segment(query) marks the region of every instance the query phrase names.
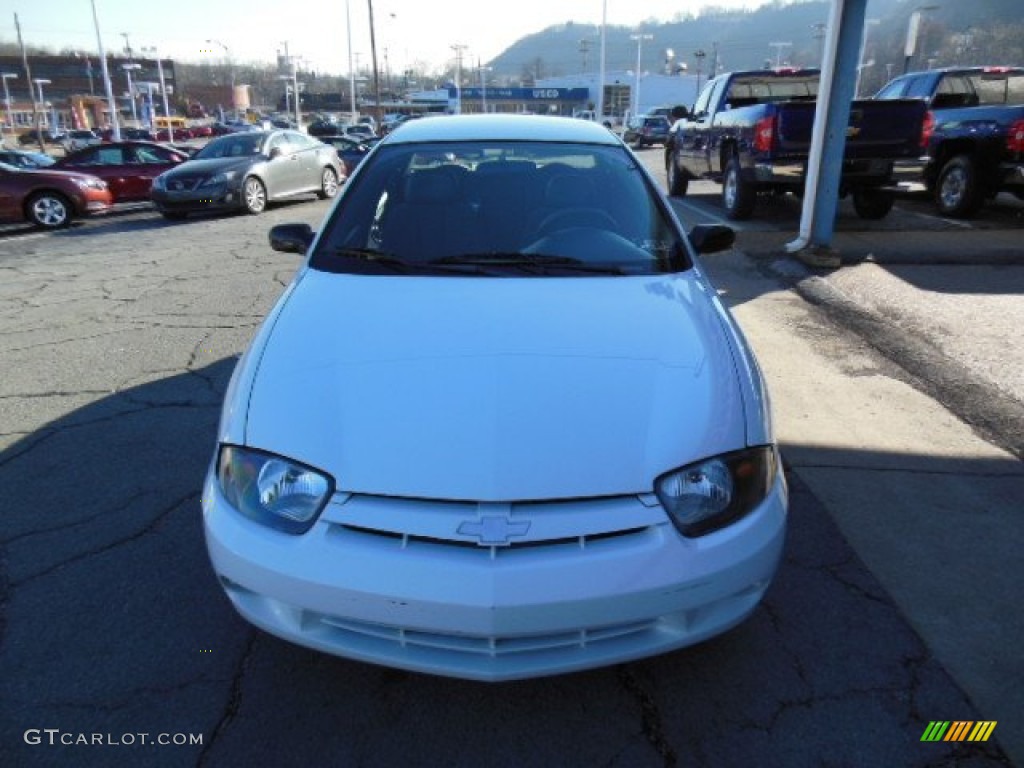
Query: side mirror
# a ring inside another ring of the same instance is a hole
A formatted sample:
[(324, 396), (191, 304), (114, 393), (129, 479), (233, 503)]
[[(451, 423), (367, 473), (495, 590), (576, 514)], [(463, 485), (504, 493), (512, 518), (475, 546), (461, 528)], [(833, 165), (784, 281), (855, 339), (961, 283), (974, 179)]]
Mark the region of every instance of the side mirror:
[(673, 120), (678, 120), (686, 118), (689, 116), (689, 112), (687, 108), (681, 105), (676, 105), (678, 106), (673, 107), (670, 114)]
[(279, 147), (274, 147), (270, 149), (268, 157), (271, 161), (283, 155), (283, 150)]
[(707, 254), (718, 252), (731, 248), (735, 241), (735, 231), (730, 227), (722, 225), (709, 225), (704, 224), (694, 226), (688, 234), (688, 238), (698, 253)]
[(307, 223), (290, 223), (273, 226), (269, 233), (269, 241), (272, 249), (279, 252), (305, 254), (317, 234)]

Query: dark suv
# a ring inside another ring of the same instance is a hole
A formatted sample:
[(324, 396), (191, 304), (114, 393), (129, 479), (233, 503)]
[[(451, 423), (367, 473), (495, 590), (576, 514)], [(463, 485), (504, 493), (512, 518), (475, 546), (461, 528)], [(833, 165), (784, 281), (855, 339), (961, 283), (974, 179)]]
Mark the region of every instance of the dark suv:
[(647, 145), (660, 144), (666, 144), (671, 126), (669, 119), (664, 116), (638, 115), (628, 120), (623, 133), (623, 140), (635, 148), (640, 149)]

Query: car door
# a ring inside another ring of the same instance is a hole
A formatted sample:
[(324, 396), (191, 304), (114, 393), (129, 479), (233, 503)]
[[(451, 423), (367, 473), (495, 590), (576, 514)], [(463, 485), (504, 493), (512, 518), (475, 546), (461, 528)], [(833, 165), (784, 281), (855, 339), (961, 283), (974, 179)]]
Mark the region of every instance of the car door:
[(279, 131), (270, 137), (266, 146), (266, 154), (270, 158), (265, 164), (264, 180), (266, 184), (268, 196), (274, 198), (290, 195), (300, 186), (302, 178), (300, 163), (301, 158), (297, 157), (285, 131)]
[(132, 174), (126, 174), (126, 187), (130, 189), (130, 197), (124, 199), (143, 200), (149, 199), (153, 180), (159, 175), (165, 171), (175, 167), (181, 162), (183, 156), (162, 147), (145, 145), (137, 145), (126, 148), (127, 158), (132, 170)]
[(295, 191), (314, 191), (320, 188), (320, 167), (318, 149), (323, 143), (297, 131), (286, 131), (296, 167), (298, 168)]
[(132, 184), (130, 177), (132, 170), (125, 156), (125, 148), (121, 145), (101, 145), (78, 151), (64, 161), (59, 161), (58, 167), (90, 174), (102, 178), (108, 184), (115, 203), (132, 199)]
[(708, 151), (712, 125), (711, 105), (717, 102), (721, 90), (728, 79), (724, 77), (711, 80), (701, 92), (690, 115), (684, 120), (677, 130), (675, 140), (677, 144), (680, 163), (680, 167), (686, 170), (690, 176), (699, 178), (711, 172)]

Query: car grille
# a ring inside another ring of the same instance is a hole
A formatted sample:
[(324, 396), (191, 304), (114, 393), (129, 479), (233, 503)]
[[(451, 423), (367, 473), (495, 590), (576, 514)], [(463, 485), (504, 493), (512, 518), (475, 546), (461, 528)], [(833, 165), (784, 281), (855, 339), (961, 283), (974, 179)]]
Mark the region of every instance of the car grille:
[(200, 176), (177, 176), (165, 182), (167, 190), (175, 192), (188, 191), (195, 191), (206, 177)]
[(469, 502), (442, 502), (355, 495), (333, 503), (325, 515), (328, 539), (342, 546), (376, 547), (385, 550), (424, 554), (431, 550), (444, 550), (457, 557), (510, 558), (543, 549), (547, 555), (561, 552), (569, 556), (591, 553), (607, 548), (640, 547), (650, 546), (660, 535), (658, 528), (667, 522), (659, 506), (646, 503), (636, 496), (595, 499), (497, 504), (477, 504)]
[(350, 639), (364, 638), (394, 643), (406, 648), (426, 649), (455, 652), (493, 658), (515, 654), (524, 654), (563, 649), (579, 650), (648, 632), (656, 628), (657, 618), (600, 627), (526, 636), (478, 636), (431, 632), (359, 621), (335, 616), (306, 612), (304, 616), (304, 630), (319, 629), (335, 636), (336, 641), (347, 635)]

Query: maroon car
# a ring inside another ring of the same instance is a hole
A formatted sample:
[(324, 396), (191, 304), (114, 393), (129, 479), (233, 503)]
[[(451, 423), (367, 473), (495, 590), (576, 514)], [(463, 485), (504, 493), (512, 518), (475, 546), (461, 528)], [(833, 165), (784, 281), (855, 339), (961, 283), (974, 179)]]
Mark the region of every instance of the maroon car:
[(100, 178), (86, 174), (49, 168), (38, 170), (23, 169), (0, 163), (0, 221), (28, 221), (41, 228), (54, 229), (67, 226), (74, 218), (94, 214), (105, 213), (110, 209), (113, 199), (107, 184)]
[(157, 143), (140, 141), (125, 141), (92, 146), (69, 154), (55, 163), (56, 168), (79, 171), (97, 176), (105, 180), (109, 186), (116, 202), (140, 201), (149, 200), (152, 180), (161, 173), (175, 167), (189, 158), (187, 154)]

